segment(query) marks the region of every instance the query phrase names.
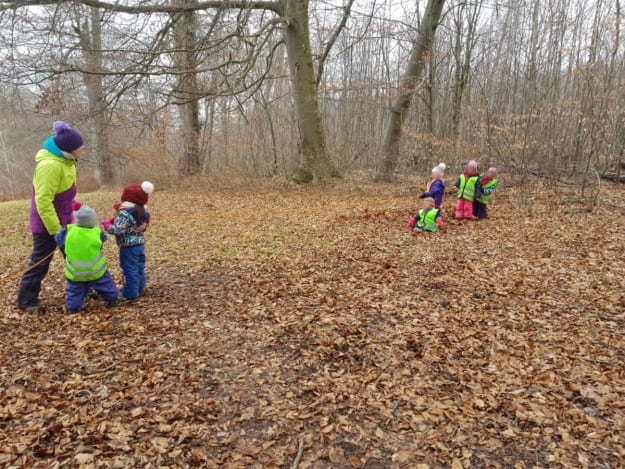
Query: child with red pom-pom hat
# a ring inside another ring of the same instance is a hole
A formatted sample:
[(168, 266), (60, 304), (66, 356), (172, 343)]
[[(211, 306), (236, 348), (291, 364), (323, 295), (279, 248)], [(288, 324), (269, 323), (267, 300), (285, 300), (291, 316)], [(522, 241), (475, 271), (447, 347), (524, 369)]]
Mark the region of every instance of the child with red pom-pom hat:
[(123, 285), (120, 300), (137, 298), (146, 287), (145, 265), (146, 261), (145, 250), (145, 232), (149, 223), (150, 215), (146, 209), (149, 196), (154, 190), (154, 185), (147, 180), (140, 184), (130, 184), (123, 189), (120, 203), (115, 204), (116, 214), (113, 218), (102, 223), (105, 230), (109, 233), (115, 235), (117, 243), (120, 249), (120, 264), (123, 274)]

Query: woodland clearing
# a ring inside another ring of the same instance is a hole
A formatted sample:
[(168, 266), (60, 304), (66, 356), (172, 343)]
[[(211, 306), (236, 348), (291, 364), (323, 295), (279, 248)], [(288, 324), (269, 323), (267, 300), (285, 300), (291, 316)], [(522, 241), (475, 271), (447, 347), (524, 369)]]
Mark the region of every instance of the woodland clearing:
[[(447, 194), (443, 207), (447, 226), (441, 234), (412, 236), (405, 224), (419, 206), (417, 183), (382, 185), (347, 180), (323, 186), (158, 190), (149, 198), (153, 221), (147, 234), (148, 293), (138, 300), (110, 310), (92, 299), (81, 315), (65, 316), (62, 258), (57, 252), (40, 298), (50, 309), (43, 315), (21, 314), (14, 305), (18, 279), (10, 275), (21, 270), (31, 249), (27, 220), (28, 200), (0, 203), (0, 466), (5, 467), (274, 467), (325, 468), (622, 467), (625, 460), (625, 241), (623, 234), (625, 187), (616, 184), (603, 187), (597, 208), (589, 211), (564, 189), (533, 182), (531, 186), (498, 188), (488, 221), (455, 223), (451, 218), (454, 195)], [(101, 220), (109, 215), (120, 191), (81, 194), (80, 200), (95, 208)], [(104, 247), (114, 279), (120, 279), (115, 243), (112, 238)]]

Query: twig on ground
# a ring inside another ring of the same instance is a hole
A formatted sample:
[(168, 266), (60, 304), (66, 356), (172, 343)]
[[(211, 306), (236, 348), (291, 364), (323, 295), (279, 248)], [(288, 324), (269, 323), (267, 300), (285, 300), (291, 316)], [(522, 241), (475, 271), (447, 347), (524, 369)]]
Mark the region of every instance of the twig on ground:
[(387, 369), (389, 365), (388, 364), (384, 364), (384, 365), (379, 371), (375, 379), (369, 382), (373, 382), (374, 386), (378, 386), (377, 385), (382, 376), (385, 372)]
[(292, 469), (297, 469), (298, 467), (303, 454), (304, 446), (304, 439), (300, 437), (298, 445), (298, 451), (292, 466)]
[(392, 413), (393, 417), (397, 417), (397, 411), (399, 406), (401, 402), (402, 401), (398, 399), (395, 403), (392, 409), (391, 415)]

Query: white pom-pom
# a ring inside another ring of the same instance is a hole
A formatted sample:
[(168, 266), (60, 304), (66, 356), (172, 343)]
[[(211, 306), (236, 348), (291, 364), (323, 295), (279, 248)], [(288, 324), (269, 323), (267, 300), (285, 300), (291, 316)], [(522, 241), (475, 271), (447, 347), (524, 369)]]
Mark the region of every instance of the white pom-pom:
[(149, 195), (149, 194), (153, 193), (154, 189), (154, 184), (148, 181), (144, 181), (143, 183), (142, 181), (141, 187), (143, 191), (144, 192)]
[(446, 164), (442, 162), (438, 164), (438, 167), (444, 171), (446, 168)]

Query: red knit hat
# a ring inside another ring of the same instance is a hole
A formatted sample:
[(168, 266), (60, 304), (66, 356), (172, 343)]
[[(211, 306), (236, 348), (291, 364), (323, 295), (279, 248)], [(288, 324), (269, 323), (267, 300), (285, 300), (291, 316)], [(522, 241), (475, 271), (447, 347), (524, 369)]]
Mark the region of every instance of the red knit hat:
[(125, 187), (123, 190), (121, 198), (122, 202), (129, 202), (134, 203), (140, 205), (146, 205), (148, 201), (148, 197), (154, 190), (154, 186), (150, 181), (145, 181), (140, 184), (131, 184)]

